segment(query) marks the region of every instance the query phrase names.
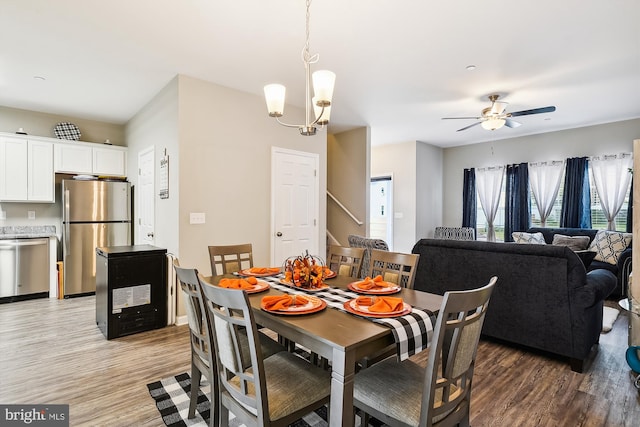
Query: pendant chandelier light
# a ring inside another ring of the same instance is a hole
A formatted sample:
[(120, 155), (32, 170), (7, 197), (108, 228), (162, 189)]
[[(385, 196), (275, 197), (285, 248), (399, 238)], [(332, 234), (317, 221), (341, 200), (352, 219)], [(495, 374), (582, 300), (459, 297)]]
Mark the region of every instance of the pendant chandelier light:
[[(278, 118), (283, 116), (286, 87), (280, 84), (270, 84), (265, 86), (264, 90), (269, 116), (275, 118), (282, 126), (298, 128), (301, 134), (307, 136), (315, 135), (317, 129), (316, 125), (323, 126), (328, 124), (330, 115), (331, 103), (335, 80), (335, 74), (327, 70), (318, 70), (311, 75), (311, 64), (318, 62), (319, 54), (311, 55), (309, 51), (309, 12), (311, 0), (306, 0), (306, 41), (301, 54), (305, 69), (305, 82), (306, 86), (305, 97), (305, 124), (297, 125), (284, 123)], [(315, 120), (311, 121), (311, 106), (313, 106)], [(312, 81), (314, 96), (310, 92)]]

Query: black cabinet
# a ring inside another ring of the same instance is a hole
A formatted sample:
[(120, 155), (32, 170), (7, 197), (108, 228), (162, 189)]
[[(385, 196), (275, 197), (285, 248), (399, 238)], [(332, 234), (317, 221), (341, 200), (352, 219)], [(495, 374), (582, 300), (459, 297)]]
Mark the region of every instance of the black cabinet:
[(149, 245), (135, 245), (131, 246), (117, 246), (96, 248), (96, 323), (106, 338), (110, 339), (166, 326), (167, 322), (167, 250)]

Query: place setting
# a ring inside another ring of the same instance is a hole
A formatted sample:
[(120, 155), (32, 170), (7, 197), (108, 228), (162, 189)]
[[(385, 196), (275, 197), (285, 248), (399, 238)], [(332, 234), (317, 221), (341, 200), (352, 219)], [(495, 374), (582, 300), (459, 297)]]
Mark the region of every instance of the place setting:
[(384, 295), (391, 295), (400, 292), (402, 288), (398, 285), (394, 283), (384, 281), (381, 275), (379, 275), (373, 278), (367, 277), (360, 281), (351, 282), (347, 286), (349, 289), (357, 293), (365, 294)]
[(242, 276), (259, 277), (266, 277), (273, 276), (277, 275), (281, 273), (281, 267), (250, 267), (252, 268), (242, 269), (237, 273)]
[(310, 295), (291, 295), (285, 294), (276, 296), (270, 295), (263, 297), (261, 301), (261, 306), (262, 310), (275, 314), (286, 315), (298, 315), (315, 313), (323, 310), (327, 307), (327, 303), (323, 300), (317, 297)]
[(350, 313), (365, 317), (384, 318), (400, 317), (411, 313), (412, 309), (410, 305), (398, 297), (362, 295), (354, 299), (344, 302), (343, 306), (346, 311)]
[(255, 277), (252, 276), (244, 278), (221, 278), (217, 285), (224, 288), (242, 290), (250, 294), (262, 292), (268, 290), (270, 287), (269, 283), (263, 280), (260, 280)]

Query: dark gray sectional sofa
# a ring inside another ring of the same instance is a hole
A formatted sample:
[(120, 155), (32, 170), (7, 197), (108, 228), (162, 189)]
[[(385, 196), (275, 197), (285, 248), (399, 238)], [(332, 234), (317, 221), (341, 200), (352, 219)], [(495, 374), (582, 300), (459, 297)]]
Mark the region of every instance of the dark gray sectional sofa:
[(569, 358), (572, 370), (582, 373), (584, 362), (593, 346), (598, 342), (602, 326), (603, 301), (615, 288), (617, 280), (613, 273), (605, 269), (596, 269), (588, 273), (578, 255), (566, 247), (561, 246), (430, 239), (422, 239), (415, 244), (412, 252), (420, 255), (415, 281), (415, 289), (443, 295), (447, 290), (464, 290), (484, 286), (492, 276), (497, 276), (498, 280), (492, 295), (483, 328), (483, 335), (552, 353)]
[[(587, 272), (599, 269), (604, 269), (612, 272), (616, 277), (616, 287), (609, 296), (611, 299), (618, 299), (626, 296), (628, 288), (628, 280), (632, 265), (632, 248), (630, 246), (620, 254), (617, 264), (615, 265), (595, 260), (592, 261), (587, 268)], [(588, 236), (592, 242), (598, 230), (594, 229), (568, 228), (541, 228), (533, 227), (526, 231), (530, 233), (538, 232), (542, 233), (547, 244), (552, 244), (554, 236), (558, 234), (569, 236)]]

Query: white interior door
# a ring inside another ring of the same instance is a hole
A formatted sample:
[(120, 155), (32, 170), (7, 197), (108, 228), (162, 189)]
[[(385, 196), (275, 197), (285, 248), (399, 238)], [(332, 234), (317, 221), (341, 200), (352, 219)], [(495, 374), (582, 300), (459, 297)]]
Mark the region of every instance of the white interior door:
[(155, 148), (153, 146), (138, 152), (138, 164), (139, 172), (137, 190), (137, 199), (138, 203), (137, 216), (137, 231), (136, 244), (148, 244), (153, 245), (155, 241), (154, 221), (155, 215), (154, 202), (155, 198), (154, 157)]
[(316, 154), (283, 149), (274, 147), (272, 151), (272, 242), (271, 265), (281, 265), (286, 258), (300, 255), (308, 250), (309, 254), (318, 255), (319, 181), (318, 172), (319, 156)]

